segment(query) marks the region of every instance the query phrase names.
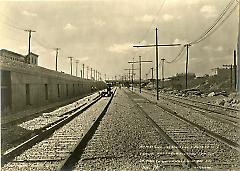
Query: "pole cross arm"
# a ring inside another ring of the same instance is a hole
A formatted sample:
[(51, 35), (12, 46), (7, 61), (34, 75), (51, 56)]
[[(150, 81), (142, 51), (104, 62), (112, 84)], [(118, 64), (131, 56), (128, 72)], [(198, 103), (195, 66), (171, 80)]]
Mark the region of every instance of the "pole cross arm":
[(123, 69), (126, 70), (137, 70), (135, 69)]
[(153, 62), (151, 61), (140, 61), (143, 62)]
[(190, 46), (189, 47), (193, 45), (191, 44), (185, 44), (184, 47)]
[(34, 30), (30, 30), (32, 29), (26, 30), (28, 29), (24, 30), (24, 31), (29, 32), (37, 32)]
[(223, 67), (230, 67), (234, 65), (232, 65), (223, 65)]
[(130, 61), (127, 63), (139, 63), (137, 62), (133, 61), (135, 62)]
[(135, 45), (132, 47), (150, 47), (163, 46), (163, 47), (166, 46), (164, 47), (173, 46), (181, 46), (181, 44), (158, 44), (156, 45)]

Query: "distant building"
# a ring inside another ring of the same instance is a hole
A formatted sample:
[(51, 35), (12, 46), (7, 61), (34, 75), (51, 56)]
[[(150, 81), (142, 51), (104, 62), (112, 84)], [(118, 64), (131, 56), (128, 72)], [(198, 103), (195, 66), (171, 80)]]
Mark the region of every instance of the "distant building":
[(25, 56), (22, 55), (11, 51), (9, 51), (5, 49), (1, 49), (0, 52), (0, 56), (8, 58), (15, 61), (25, 62)]
[[(28, 55), (25, 56), (11, 51), (5, 49), (1, 49), (0, 52), (0, 56), (3, 57), (8, 58), (12, 60), (22, 62), (26, 62), (26, 59)], [(38, 55), (34, 53), (31, 52), (30, 55), (29, 63), (33, 65), (38, 65)]]
[[(171, 87), (179, 90), (183, 89), (185, 86), (186, 74), (184, 73), (177, 73), (176, 76), (169, 77), (168, 79)], [(196, 77), (195, 73), (188, 73), (187, 75), (187, 79), (190, 80), (192, 80), (196, 78)]]
[(222, 67), (224, 68), (217, 68), (211, 69), (212, 73), (211, 76), (216, 76), (223, 79), (227, 79), (231, 77), (231, 72), (232, 70), (232, 77), (234, 74), (234, 70), (232, 69), (231, 71), (231, 68), (227, 67)]
[(31, 52), (30, 55), (30, 64), (37, 65), (38, 65), (38, 55)]

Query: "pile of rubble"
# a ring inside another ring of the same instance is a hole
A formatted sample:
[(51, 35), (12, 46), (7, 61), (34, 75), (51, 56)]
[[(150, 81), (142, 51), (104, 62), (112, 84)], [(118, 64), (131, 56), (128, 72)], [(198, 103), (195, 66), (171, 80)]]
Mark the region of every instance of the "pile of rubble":
[(223, 91), (217, 92), (213, 91), (209, 93), (203, 92), (197, 89), (193, 89), (183, 90), (182, 91), (166, 89), (161, 89), (160, 92), (161, 93), (178, 96), (179, 97), (184, 97), (201, 101), (205, 102), (222, 106), (226, 107), (230, 107), (240, 109), (240, 95), (236, 93), (234, 93), (228, 94), (227, 92)]
[(223, 97), (215, 100), (212, 102), (213, 104), (220, 105), (226, 107), (230, 107), (240, 109), (240, 96), (235, 93), (230, 94), (228, 97)]

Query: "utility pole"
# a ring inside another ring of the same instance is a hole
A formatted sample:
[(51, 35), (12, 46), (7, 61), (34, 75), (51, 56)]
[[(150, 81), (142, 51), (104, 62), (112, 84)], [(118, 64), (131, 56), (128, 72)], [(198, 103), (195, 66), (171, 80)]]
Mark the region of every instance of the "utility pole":
[(152, 77), (152, 82), (154, 86), (153, 76), (154, 77), (153, 71), (153, 67), (151, 67)]
[(187, 52), (186, 65), (186, 72), (185, 75), (186, 77), (185, 80), (186, 78), (185, 83), (186, 90), (188, 87), (188, 67), (189, 53), (189, 47), (192, 45), (188, 44), (187, 44), (183, 46), (187, 47)]
[(93, 68), (93, 78), (95, 81), (95, 70)]
[(60, 49), (61, 48), (55, 48), (56, 52), (56, 72), (57, 70), (58, 58), (58, 53)]
[(30, 29), (28, 30), (23, 30), (29, 33), (28, 36), (29, 40), (28, 38), (28, 54), (26, 58), (25, 57), (25, 62), (29, 64), (30, 64), (30, 60), (31, 46), (31, 33), (33, 32), (37, 32), (35, 31)]
[(156, 47), (155, 45), (156, 51), (156, 86), (157, 96), (157, 100), (159, 100), (159, 93), (158, 88), (159, 90), (158, 79), (158, 41), (157, 32), (158, 34), (157, 30), (158, 30), (156, 27), (155, 33), (156, 31), (155, 35), (156, 33), (156, 41), (155, 39), (156, 43)]
[(83, 78), (82, 74), (82, 70), (80, 70), (81, 78)]
[(90, 68), (90, 73), (91, 71), (90, 77), (91, 75), (91, 81), (92, 79), (92, 68)]
[(146, 62), (153, 62), (151, 61), (143, 61), (141, 60), (141, 56), (139, 56), (139, 82), (140, 86), (139, 84), (140, 92), (141, 94), (141, 68), (142, 62), (148, 63)]
[(237, 54), (236, 56), (236, 50), (234, 50), (234, 65), (233, 63), (234, 69), (234, 88), (236, 92), (237, 90), (237, 69), (236, 58)]
[[(238, 36), (237, 51), (237, 64), (236, 68), (237, 72), (237, 84), (236, 82), (237, 86), (237, 91), (239, 95), (240, 91), (240, 17), (237, 18), (239, 18), (238, 21), (239, 19), (238, 24), (239, 22), (238, 27)], [(238, 6), (239, 8), (239, 17), (240, 15), (240, 5)]]
[(164, 63), (165, 59), (163, 58), (161, 59), (162, 63), (162, 88), (164, 88)]
[(232, 87), (233, 83), (233, 78), (232, 73), (233, 69), (233, 65), (230, 65), (230, 73), (231, 71), (230, 76), (230, 80), (231, 78), (230, 83), (231, 89), (232, 91), (233, 85)]
[(97, 75), (98, 77), (97, 73), (97, 70), (95, 70), (96, 82), (98, 78)]
[(155, 30), (156, 34), (155, 32), (156, 40), (156, 44), (154, 45), (135, 45), (132, 47), (138, 47), (136, 48), (143, 47), (155, 47), (156, 49), (156, 74), (157, 88), (156, 86), (157, 94), (157, 100), (159, 100), (158, 84), (158, 47), (161, 46), (166, 47), (175, 46), (179, 46), (182, 44), (158, 44), (158, 40), (157, 33), (158, 29), (156, 28)]
[(135, 71), (134, 67), (134, 63), (138, 63), (134, 61), (134, 57), (133, 56), (133, 61), (129, 61), (128, 63), (132, 64), (132, 70), (131, 68), (132, 72), (132, 90), (133, 92), (133, 88), (134, 76), (134, 69)]
[(105, 75), (105, 82), (106, 80), (106, 73)]
[(76, 60), (76, 75), (77, 77), (78, 66), (79, 60)]
[(139, 90), (141, 94), (141, 56), (139, 56), (139, 87), (140, 89)]
[(83, 65), (82, 73), (84, 79), (84, 69), (85, 65), (83, 63), (82, 67)]
[(225, 66), (228, 70), (230, 67), (230, 88), (232, 91), (233, 85), (232, 87), (233, 83), (232, 85), (233, 76), (232, 78), (233, 65), (231, 64), (229, 65), (223, 65), (224, 68)]
[(89, 67), (88, 65), (87, 68), (87, 79), (88, 79)]
[(72, 63), (73, 57), (68, 57), (70, 60), (70, 70), (72, 76)]
[(133, 69), (125, 69), (123, 70), (128, 70), (128, 78), (130, 84), (131, 77), (130, 74), (131, 76), (131, 70)]

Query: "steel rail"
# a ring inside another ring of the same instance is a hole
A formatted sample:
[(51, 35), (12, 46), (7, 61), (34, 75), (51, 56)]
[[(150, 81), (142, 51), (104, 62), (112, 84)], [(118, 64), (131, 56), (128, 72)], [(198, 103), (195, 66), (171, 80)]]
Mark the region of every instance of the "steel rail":
[[(30, 115), (15, 119), (14, 120), (2, 123), (1, 122), (1, 127), (6, 127), (18, 124), (19, 123), (26, 121), (30, 119), (32, 119), (38, 116), (41, 116), (42, 114), (43, 113), (51, 110), (51, 111), (60, 107), (64, 106), (73, 102), (76, 101), (76, 100), (72, 101), (69, 101), (62, 104), (56, 105), (58, 106), (51, 107), (47, 109), (43, 109)], [(86, 95), (80, 98), (86, 98), (86, 97), (91, 95), (94, 93), (90, 93)]]
[(240, 146), (239, 144), (228, 139), (212, 131), (207, 129), (202, 126), (198, 125), (198, 124), (191, 121), (181, 116), (171, 109), (159, 104), (159, 103), (153, 101), (141, 95), (138, 95), (145, 99), (149, 101), (150, 103), (154, 104), (159, 107), (163, 109), (163, 110), (176, 117), (198, 129), (206, 133), (210, 136), (222, 142), (232, 148), (233, 148), (239, 152), (240, 152)]
[(54, 122), (49, 124), (42, 128), (37, 132), (35, 136), (32, 137), (26, 141), (22, 143), (16, 147), (11, 149), (3, 154), (1, 157), (1, 166), (5, 165), (7, 163), (20, 154), (24, 151), (30, 148), (37, 143), (47, 138), (52, 134), (55, 133), (53, 132), (66, 124), (79, 115), (90, 107), (94, 104), (99, 100), (101, 99), (101, 96), (98, 96), (98, 98), (96, 98), (88, 104), (82, 108), (74, 109), (74, 111), (71, 115), (67, 116), (65, 116)]
[(60, 165), (57, 170), (60, 171), (70, 170), (74, 167), (75, 163), (79, 160), (81, 156), (84, 151), (84, 150), (88, 143), (90, 141), (98, 127), (100, 123), (100, 122), (106, 113), (109, 106), (110, 105), (116, 91), (116, 89), (115, 89), (111, 96), (111, 97), (107, 104), (104, 108), (100, 115), (97, 118), (92, 124), (88, 130), (85, 133), (82, 138), (78, 141), (76, 146), (71, 149), (71, 151), (67, 157)]
[[(196, 162), (174, 141), (170, 136), (168, 136), (162, 128), (147, 114), (148, 113), (144, 111), (139, 104), (138, 105), (129, 94), (124, 90), (127, 95), (132, 102), (141, 110), (141, 112), (149, 121), (156, 129), (161, 136), (163, 136), (168, 143), (176, 148), (178, 152), (177, 153), (180, 158), (183, 158), (189, 162), (189, 168), (195, 167), (193, 168), (198, 168), (198, 166)], [(153, 103), (147, 99), (144, 97), (142, 97), (146, 100), (151, 103)], [(132, 94), (136, 94), (137, 93), (131, 92)]]
[[(166, 96), (160, 95), (163, 99), (165, 99), (163, 98), (179, 103), (184, 105), (181, 106), (186, 105), (189, 107), (189, 106), (193, 107), (191, 108), (197, 111), (200, 111), (198, 110), (197, 109), (197, 108), (203, 110), (217, 114), (218, 116), (222, 116), (221, 115), (225, 117), (226, 117), (228, 118), (224, 118), (222, 119), (227, 119), (229, 121), (233, 123), (233, 125), (238, 126), (238, 124), (240, 120), (240, 118), (239, 117), (227, 114), (214, 110), (205, 108), (203, 107), (192, 104), (191, 104), (177, 100), (172, 99)], [(154, 96), (156, 95), (152, 93), (147, 91), (144, 91), (146, 93)], [(218, 119), (220, 118), (215, 118)]]

